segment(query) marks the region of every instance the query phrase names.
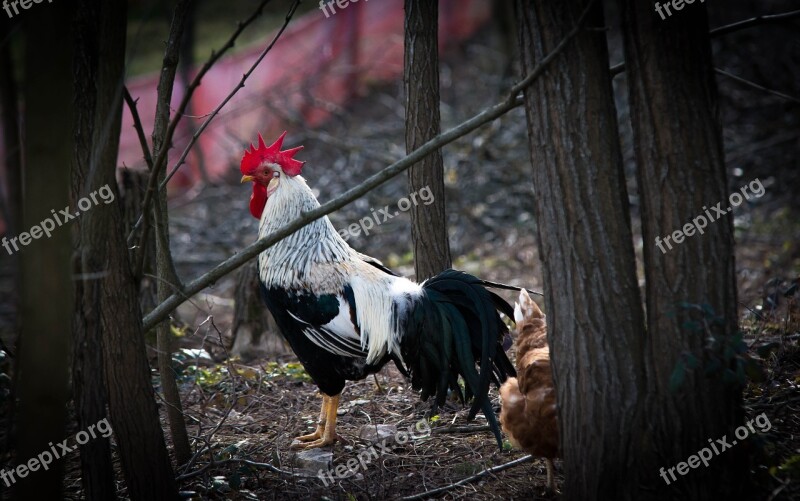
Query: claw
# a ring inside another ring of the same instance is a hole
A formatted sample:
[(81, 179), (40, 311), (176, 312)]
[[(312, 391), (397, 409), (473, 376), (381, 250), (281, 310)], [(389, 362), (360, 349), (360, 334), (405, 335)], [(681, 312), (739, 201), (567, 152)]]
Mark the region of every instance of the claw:
[(324, 437), (317, 440), (310, 442), (296, 442), (296, 441), (291, 444), (290, 448), (294, 450), (307, 450), (311, 449), (324, 447), (332, 445), (336, 442), (336, 437), (330, 437), (326, 438)]
[(314, 441), (319, 439), (323, 437), (324, 431), (324, 427), (319, 425), (318, 425), (316, 429), (313, 433), (296, 437), (293, 442), (297, 441), (302, 442), (307, 442)]
[(339, 396), (330, 397), (323, 395), (323, 405), (321, 410), (319, 423), (314, 433), (297, 437), (290, 446), (291, 449), (300, 450), (305, 450), (333, 445), (340, 438), (335, 431), (337, 412), (339, 401)]

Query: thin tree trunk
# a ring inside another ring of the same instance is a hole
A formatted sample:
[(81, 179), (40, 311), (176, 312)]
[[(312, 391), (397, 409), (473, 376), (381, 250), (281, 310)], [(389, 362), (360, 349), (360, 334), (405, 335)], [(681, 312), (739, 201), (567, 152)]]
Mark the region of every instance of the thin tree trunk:
[[(81, 197), (104, 186), (108, 186), (115, 200), (111, 204), (99, 203), (76, 220), (79, 227), (76, 332), (84, 337), (80, 349), (87, 351), (82, 382), (98, 407), (103, 390), (92, 377), (100, 355), (90, 355), (101, 345), (108, 406), (130, 498), (136, 500), (177, 498), (177, 490), (158, 415), (143, 338), (140, 305), (127, 249), (118, 190), (115, 177), (121, 122), (126, 26), (126, 6), (124, 1), (77, 0), (75, 82), (78, 100), (76, 137), (77, 141), (73, 179), (73, 198)], [(99, 449), (85, 450), (84, 468), (95, 468), (96, 480), (85, 480), (89, 498), (106, 499), (109, 468), (96, 462), (108, 461), (106, 450)], [(79, 405), (85, 413), (81, 421), (93, 419), (98, 410), (86, 402)]]
[(21, 195), (22, 191), (21, 170), (20, 116), (18, 92), (13, 62), (11, 55), (11, 45), (10, 41), (11, 23), (6, 19), (1, 19), (0, 24), (0, 29), (3, 33), (7, 33), (9, 37), (0, 47), (0, 109), (2, 113), (3, 144), (5, 145), (5, 161), (8, 196), (6, 200), (8, 234), (18, 234), (21, 230)]
[[(66, 407), (68, 396), (72, 278), (70, 234), (63, 228), (56, 229), (48, 239), (38, 223), (52, 218), (51, 209), (59, 210), (69, 205), (70, 161), (73, 144), (69, 133), (73, 124), (72, 88), (70, 67), (71, 55), (69, 24), (63, 21), (69, 18), (72, 7), (68, 2), (29, 13), (25, 27), (25, 96), (26, 100), (24, 194), (22, 202), (22, 227), (27, 231), (19, 233), (21, 269), (21, 337), (19, 353), (19, 395), (17, 463), (22, 465), (50, 448), (49, 442), (58, 443), (65, 439)], [(40, 467), (15, 483), (16, 499), (61, 499), (64, 462), (55, 460), (46, 471)], [(35, 227), (39, 228), (37, 239), (21, 247), (25, 235), (33, 237)]]
[[(533, 172), (539, 252), (542, 260), (549, 342), (558, 401), (561, 448), (565, 471), (564, 500), (614, 499), (641, 499), (636, 492), (643, 473), (637, 464), (644, 424), (645, 373), (643, 359), (644, 345), (644, 320), (637, 280), (629, 214), (604, 32), (595, 28), (604, 25), (602, 2), (594, 2), (584, 28), (565, 49), (556, 62), (524, 94)], [(520, 0), (517, 4), (520, 50), (524, 74), (554, 48), (577, 23), (589, 3), (585, 0), (563, 0), (559, 2), (531, 2)]]
[(231, 330), (233, 337), (232, 355), (241, 357), (245, 361), (258, 357), (283, 355), (291, 352), (285, 340), (279, 331), (276, 322), (265, 306), (261, 296), (257, 260), (253, 260), (241, 268), (237, 278), (234, 315)]
[[(8, 235), (16, 235), (21, 231), (22, 197), (21, 163), (20, 112), (19, 94), (11, 52), (11, 23), (0, 15), (0, 31), (7, 34), (6, 42), (0, 46), (0, 109), (5, 153), (6, 183), (8, 196), (5, 200), (5, 215)], [(5, 438), (5, 447), (10, 448), (12, 441), (12, 433), (15, 411), (19, 371), (14, 369), (11, 393), (0, 421), (8, 431)], [(7, 304), (15, 311), (20, 312), (19, 296), (20, 272), (17, 255), (9, 256), (13, 289)], [(5, 341), (14, 351), (18, 351), (20, 325), (19, 313), (11, 330), (12, 334)], [(5, 258), (6, 249), (2, 249), (2, 254)]]
[[(426, 0), (405, 0), (405, 80), (406, 102), (406, 152), (412, 151), (440, 133), (438, 39), (438, 2)], [(445, 197), (442, 150), (438, 149), (409, 169), (409, 191), (414, 194), (427, 189), (435, 200), (430, 204), (412, 203), (410, 208), (415, 261), (416, 280), (421, 280), (431, 277), (450, 267), (451, 263), (445, 208)]]
[[(156, 326), (158, 353), (158, 365), (173, 445), (177, 464), (184, 464), (191, 459), (191, 450), (183, 414), (182, 404), (172, 364), (172, 337), (169, 319)], [(188, 10), (192, 0), (180, 0), (175, 7), (158, 87), (158, 100), (152, 137), (153, 149), (152, 157), (157, 159), (162, 148), (170, 148), (170, 144), (164, 144), (165, 137), (170, 117), (170, 105), (179, 58), (180, 46)], [(157, 289), (157, 301), (161, 302), (167, 299), (179, 287), (179, 279), (172, 260), (169, 244), (169, 224), (166, 189), (157, 193), (153, 205), (154, 233), (156, 241)], [(166, 172), (164, 168), (157, 174), (160, 185), (165, 178)]]
[[(689, 372), (678, 391), (670, 390), (670, 378), (682, 356), (690, 352), (697, 360), (709, 361), (704, 351), (707, 333), (686, 331), (687, 312), (678, 310), (681, 303), (708, 305), (725, 321), (713, 333), (728, 341), (737, 328), (732, 215), (707, 224), (704, 233), (686, 237), (682, 243), (663, 240), (697, 216), (705, 217), (704, 209), (722, 201), (722, 207), (730, 206), (718, 115), (717, 91), (712, 61), (706, 6), (694, 5), (666, 22), (652, 12), (653, 7), (629, 0), (621, 0), (628, 83), (642, 213), (649, 341), (647, 357), (649, 389), (648, 413), (651, 432), (649, 448), (658, 459), (652, 470), (674, 466), (722, 435), (731, 436), (742, 418), (740, 384), (723, 384), (721, 371), (704, 377), (702, 363), (696, 372)], [(647, 485), (664, 493), (662, 499), (740, 498), (748, 481), (746, 447), (735, 447), (688, 475), (664, 479), (656, 474), (645, 479)], [(723, 361), (722, 368), (731, 368), (730, 360)]]

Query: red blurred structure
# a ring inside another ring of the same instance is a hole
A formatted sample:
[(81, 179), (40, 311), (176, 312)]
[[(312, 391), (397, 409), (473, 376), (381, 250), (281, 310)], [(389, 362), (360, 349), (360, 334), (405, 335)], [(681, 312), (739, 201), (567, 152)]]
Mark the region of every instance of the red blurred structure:
[[(226, 173), (236, 171), (243, 150), (258, 131), (271, 138), (300, 120), (306, 128), (320, 126), (330, 115), (330, 110), (341, 107), (371, 84), (393, 80), (403, 76), (403, 34), (404, 16), (402, 0), (363, 0), (349, 5), (326, 18), (322, 11), (317, 9), (292, 22), (273, 48), (237, 94), (222, 110), (203, 134), (170, 184), (170, 190), (188, 188), (201, 179), (201, 161), (210, 180), (218, 180)], [(235, 86), (274, 35), (269, 33), (260, 45), (221, 60), (204, 77), (191, 102), (191, 117), (183, 117), (175, 135), (169, 170), (189, 142), (192, 134)], [(484, 0), (440, 0), (440, 51), (470, 38), (491, 16), (491, 2)], [(126, 83), (137, 105), (148, 138), (155, 112), (158, 71), (148, 75), (130, 78)], [(144, 164), (141, 148), (133, 128), (133, 119), (125, 106), (118, 165), (143, 170)], [(184, 96), (182, 84), (178, 78), (172, 100), (173, 110)], [(0, 187), (6, 192), (4, 164)], [(5, 223), (0, 218), (0, 234), (5, 231)], [(4, 156), (5, 148), (0, 144), (0, 155)]]

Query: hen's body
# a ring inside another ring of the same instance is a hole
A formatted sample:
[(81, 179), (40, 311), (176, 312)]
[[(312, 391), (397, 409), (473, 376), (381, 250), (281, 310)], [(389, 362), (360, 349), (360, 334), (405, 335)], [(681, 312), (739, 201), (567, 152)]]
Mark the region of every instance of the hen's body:
[(533, 455), (546, 458), (547, 467), (547, 488), (554, 491), (552, 458), (558, 457), (558, 438), (556, 396), (552, 375), (549, 350), (547, 343), (547, 329), (545, 316), (525, 291), (521, 291), (519, 304), (515, 308), (515, 318), (518, 334), (516, 341), (517, 353), (517, 377), (508, 379), (500, 388), (501, 406), (500, 422), (512, 445)]
[[(259, 274), (266, 303), (284, 336), (324, 396), (320, 422), (315, 432), (299, 439), (313, 448), (334, 442), (335, 410), (346, 380), (359, 380), (379, 370), (392, 359), (403, 373), (411, 376), (412, 387), (422, 390), (422, 399), (435, 395), (437, 404), (442, 404), (449, 390), (462, 394), (457, 378), (463, 377), (467, 398), (476, 397), (469, 418), (482, 408), (500, 441), (499, 429), (488, 398), (489, 381), (499, 384), (515, 372), (500, 345), (507, 330), (495, 309), (511, 314), (510, 305), (484, 288), (480, 280), (464, 273), (448, 270), (420, 284), (394, 274), (379, 262), (350, 248), (335, 230), (327, 217), (322, 217), (259, 254)], [(320, 205), (302, 177), (278, 172), (276, 164), (268, 164), (278, 182), (271, 183), (260, 218), (259, 236), (264, 237)], [(250, 210), (260, 195), (255, 190)]]

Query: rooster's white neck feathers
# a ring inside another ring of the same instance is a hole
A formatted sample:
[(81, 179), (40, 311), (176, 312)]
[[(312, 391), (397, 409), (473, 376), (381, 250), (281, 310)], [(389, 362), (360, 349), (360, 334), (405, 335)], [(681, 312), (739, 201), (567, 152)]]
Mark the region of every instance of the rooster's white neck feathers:
[[(312, 288), (314, 293), (321, 294), (341, 291), (346, 278), (342, 272), (346, 270), (347, 263), (352, 261), (354, 252), (338, 234), (327, 217), (316, 220), (275, 244), (259, 255), (261, 278), (265, 285), (281, 287), (287, 289), (305, 289)], [(311, 190), (301, 176), (290, 177), (285, 175), (280, 177), (280, 184), (277, 189), (268, 199), (261, 217), (259, 229), (259, 237), (265, 236), (297, 219), (302, 212), (307, 212), (320, 206)]]

